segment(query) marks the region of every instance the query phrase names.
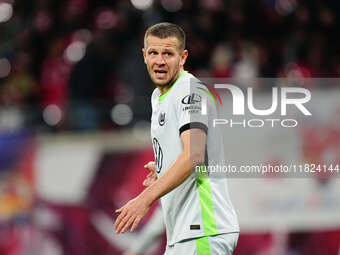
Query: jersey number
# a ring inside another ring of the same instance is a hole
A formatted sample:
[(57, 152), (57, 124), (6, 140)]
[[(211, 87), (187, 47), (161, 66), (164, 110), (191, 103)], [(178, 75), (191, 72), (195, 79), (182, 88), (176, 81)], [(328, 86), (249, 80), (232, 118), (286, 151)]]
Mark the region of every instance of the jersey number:
[(153, 138), (153, 148), (155, 156), (155, 158), (156, 172), (159, 173), (161, 172), (163, 160), (163, 153), (160, 145), (157, 139), (155, 138)]

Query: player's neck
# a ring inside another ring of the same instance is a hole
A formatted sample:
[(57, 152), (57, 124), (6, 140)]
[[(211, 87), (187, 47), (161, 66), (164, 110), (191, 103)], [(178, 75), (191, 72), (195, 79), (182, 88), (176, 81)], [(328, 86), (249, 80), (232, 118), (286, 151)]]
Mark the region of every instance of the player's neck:
[(175, 83), (177, 81), (181, 74), (184, 70), (182, 67), (178, 72), (176, 76), (166, 85), (158, 86), (156, 87), (160, 90), (161, 94), (162, 95), (163, 95), (167, 93)]
[(162, 95), (166, 94), (170, 89), (172, 86), (172, 84), (170, 85), (157, 86), (157, 87), (159, 90), (161, 94)]

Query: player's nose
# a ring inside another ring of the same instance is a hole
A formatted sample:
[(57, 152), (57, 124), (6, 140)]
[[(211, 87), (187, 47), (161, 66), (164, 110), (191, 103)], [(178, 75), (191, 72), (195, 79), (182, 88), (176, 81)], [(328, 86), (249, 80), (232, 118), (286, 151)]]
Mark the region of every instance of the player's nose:
[(161, 65), (165, 64), (165, 61), (162, 55), (160, 53), (156, 58), (156, 63), (157, 65)]

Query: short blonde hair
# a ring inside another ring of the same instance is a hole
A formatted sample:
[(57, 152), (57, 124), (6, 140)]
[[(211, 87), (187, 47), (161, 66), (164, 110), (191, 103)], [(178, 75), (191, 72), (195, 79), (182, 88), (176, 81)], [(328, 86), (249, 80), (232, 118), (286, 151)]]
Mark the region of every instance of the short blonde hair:
[(170, 37), (174, 37), (178, 39), (179, 43), (179, 51), (183, 51), (185, 49), (186, 39), (185, 33), (181, 27), (175, 24), (166, 22), (162, 22), (164, 23), (159, 23), (152, 26), (147, 29), (144, 38), (144, 47), (146, 47), (146, 40), (149, 35), (154, 36), (163, 39)]

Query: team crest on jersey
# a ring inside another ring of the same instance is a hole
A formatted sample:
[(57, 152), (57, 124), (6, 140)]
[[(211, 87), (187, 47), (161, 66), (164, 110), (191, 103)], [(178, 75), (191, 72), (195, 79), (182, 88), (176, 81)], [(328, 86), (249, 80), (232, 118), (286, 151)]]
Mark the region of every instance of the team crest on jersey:
[(191, 94), (190, 94), (186, 96), (182, 99), (182, 103), (185, 104), (194, 104), (200, 102), (201, 102), (201, 96), (197, 94), (193, 93)]
[(159, 115), (158, 122), (159, 120), (159, 125), (162, 126), (165, 124), (165, 113), (163, 112), (162, 111)]

